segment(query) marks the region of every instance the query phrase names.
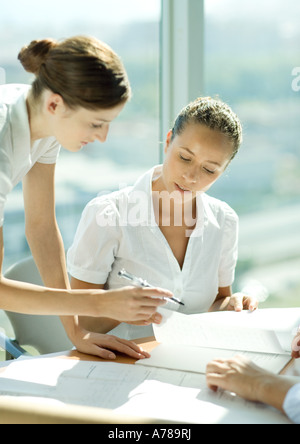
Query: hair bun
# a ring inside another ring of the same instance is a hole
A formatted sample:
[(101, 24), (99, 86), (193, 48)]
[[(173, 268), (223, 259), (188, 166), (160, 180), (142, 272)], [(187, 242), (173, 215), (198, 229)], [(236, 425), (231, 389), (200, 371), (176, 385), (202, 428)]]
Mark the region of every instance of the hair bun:
[(53, 48), (57, 46), (58, 43), (52, 39), (45, 39), (43, 40), (35, 40), (31, 42), (28, 46), (24, 46), (21, 50), (18, 56), (18, 60), (19, 60), (26, 71), (31, 73), (38, 74), (41, 66), (46, 60), (49, 53)]

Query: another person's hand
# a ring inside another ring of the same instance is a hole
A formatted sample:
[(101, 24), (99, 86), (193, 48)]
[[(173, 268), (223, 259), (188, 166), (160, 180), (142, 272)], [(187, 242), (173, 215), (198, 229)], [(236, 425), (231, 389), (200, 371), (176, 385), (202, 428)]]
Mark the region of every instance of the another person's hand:
[(300, 358), (300, 328), (299, 326), (298, 332), (292, 343), (292, 357), (296, 359)]
[(207, 365), (206, 379), (208, 387), (214, 391), (216, 391), (220, 388), (227, 391), (233, 392), (242, 397), (250, 401), (258, 401), (272, 406), (282, 411), (285, 398), (288, 392), (292, 386), (299, 382), (298, 379), (279, 376), (268, 372), (260, 368), (244, 357), (237, 356), (231, 359), (216, 359)]
[(243, 294), (244, 293), (235, 293), (230, 297), (229, 302), (226, 308), (226, 310), (231, 311), (235, 311), (239, 312), (243, 310), (247, 310), (254, 311), (258, 308), (259, 302), (256, 297)]
[(207, 365), (206, 374), (207, 385), (211, 390), (215, 391), (219, 388), (233, 392), (248, 400), (254, 401), (258, 401), (257, 388), (259, 381), (263, 374), (262, 370), (250, 361), (242, 357), (238, 356), (231, 359), (217, 359), (211, 362)]

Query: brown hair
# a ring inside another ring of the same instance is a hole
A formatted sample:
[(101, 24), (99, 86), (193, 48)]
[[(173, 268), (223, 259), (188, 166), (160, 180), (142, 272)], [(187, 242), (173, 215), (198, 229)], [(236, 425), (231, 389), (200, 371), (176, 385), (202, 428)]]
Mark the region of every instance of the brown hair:
[(36, 77), (32, 85), (33, 100), (38, 100), (45, 88), (61, 96), (68, 107), (74, 109), (78, 107), (94, 110), (101, 108), (107, 109), (129, 101), (131, 94), (131, 90), (125, 69), (118, 55), (107, 45), (92, 37), (78, 36), (60, 42), (50, 39), (46, 39), (32, 42), (21, 50), (18, 58), (27, 72), (34, 73)]
[(233, 143), (233, 154), (231, 160), (235, 157), (242, 142), (242, 127), (239, 119), (229, 106), (221, 101), (210, 97), (201, 97), (192, 102), (181, 111), (176, 120), (172, 132), (172, 140), (178, 135), (182, 133), (188, 124), (193, 124), (198, 123), (206, 126), (211, 129), (219, 131), (226, 136)]

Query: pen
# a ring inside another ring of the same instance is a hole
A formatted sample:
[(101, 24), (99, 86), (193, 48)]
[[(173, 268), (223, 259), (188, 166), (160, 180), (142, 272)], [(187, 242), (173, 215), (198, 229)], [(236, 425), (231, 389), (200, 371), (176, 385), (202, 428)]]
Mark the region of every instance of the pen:
[[(118, 272), (118, 276), (121, 277), (122, 277), (130, 281), (135, 285), (142, 287), (155, 288), (147, 282), (147, 281), (132, 274), (128, 272), (124, 269), (123, 269)], [(172, 298), (166, 297), (164, 297), (165, 300), (173, 302), (183, 306), (185, 305), (184, 303), (173, 297)]]

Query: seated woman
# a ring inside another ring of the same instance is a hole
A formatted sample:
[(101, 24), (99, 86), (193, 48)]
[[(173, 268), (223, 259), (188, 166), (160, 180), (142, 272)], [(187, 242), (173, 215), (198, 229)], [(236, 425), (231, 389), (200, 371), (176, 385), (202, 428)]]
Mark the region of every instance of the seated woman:
[[(152, 285), (169, 289), (184, 305), (169, 302), (166, 307), (190, 314), (222, 309), (240, 310), (245, 309), (255, 310), (258, 305), (257, 298), (241, 294), (231, 295), (237, 259), (238, 231), (238, 216), (226, 203), (205, 194), (224, 172), (238, 151), (242, 140), (242, 129), (239, 119), (227, 105), (220, 101), (209, 98), (199, 98), (181, 111), (172, 130), (168, 133), (165, 146), (165, 160), (163, 165), (155, 166), (138, 180), (135, 185), (93, 200), (85, 207), (73, 244), (68, 253), (68, 266), (72, 287), (76, 289), (104, 288), (115, 289), (123, 286), (125, 282), (117, 274), (123, 268), (129, 272), (148, 281)], [(103, 333), (113, 330), (113, 334), (125, 339), (149, 336), (153, 334), (151, 322), (159, 323), (162, 317), (158, 313), (151, 321), (133, 325), (106, 319), (80, 318), (84, 328)]]

